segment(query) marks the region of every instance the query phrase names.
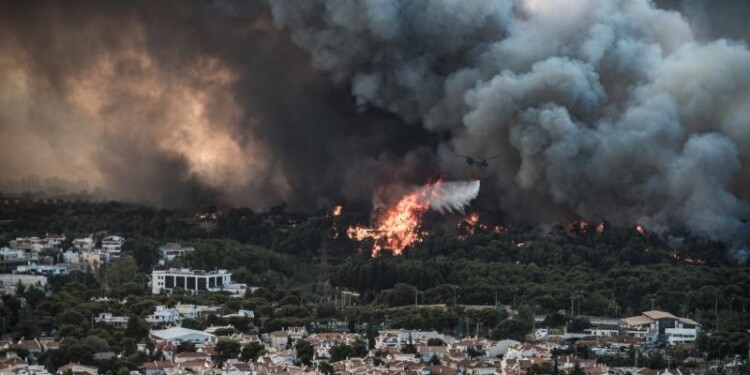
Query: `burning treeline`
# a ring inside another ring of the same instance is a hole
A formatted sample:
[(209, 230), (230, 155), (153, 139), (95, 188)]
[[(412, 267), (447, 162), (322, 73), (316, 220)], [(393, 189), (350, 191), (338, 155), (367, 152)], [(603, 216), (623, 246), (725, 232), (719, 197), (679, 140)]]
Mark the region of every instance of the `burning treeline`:
[[(425, 226), (424, 217), (429, 211), (435, 211), (439, 214), (451, 216), (462, 215), (457, 221), (454, 234), (461, 241), (479, 234), (510, 234), (514, 230), (507, 226), (487, 223), (482, 221), (478, 212), (464, 213), (464, 209), (470, 205), (471, 201), (476, 195), (475, 186), (478, 192), (478, 183), (437, 181), (420, 187), (416, 187), (395, 198), (393, 203), (384, 207), (379, 207), (374, 210), (369, 225), (351, 225), (346, 228), (346, 236), (359, 244), (360, 248), (368, 250), (374, 259), (385, 251), (397, 256), (402, 255), (406, 249), (419, 243), (426, 236), (430, 234), (430, 229)], [(660, 249), (677, 261), (689, 264), (705, 264), (703, 259), (682, 255), (658, 234), (649, 232), (643, 224), (635, 224), (626, 230), (641, 237), (646, 247), (644, 250), (647, 254), (651, 249)], [(613, 229), (612, 225), (604, 220), (594, 224), (580, 219), (571, 221), (563, 226), (564, 233), (573, 238), (585, 238), (593, 236), (603, 236)], [(339, 205), (332, 208), (331, 215), (334, 219), (333, 237), (338, 239), (339, 233), (334, 221), (343, 214), (343, 207)], [(523, 249), (533, 245), (533, 240), (521, 238), (513, 241), (514, 248)]]
[(370, 240), (372, 244), (372, 256), (376, 257), (385, 249), (396, 255), (400, 255), (405, 248), (418, 242), (426, 233), (422, 227), (422, 217), (428, 210), (434, 210), (442, 213), (462, 211), (478, 194), (480, 185), (479, 181), (457, 181), (445, 182), (441, 180), (415, 189), (398, 199), (394, 205), (376, 213), (372, 226), (352, 226), (346, 231), (349, 238), (358, 241)]
[[(737, 250), (747, 247), (750, 188), (750, 56), (746, 40), (727, 40), (724, 35), (703, 35), (692, 14), (665, 9), (666, 0), (438, 0), (348, 1), (316, 0), (123, 2), (103, 0), (66, 2), (8, 1), (0, 3), (0, 151), (25, 158), (0, 157), (0, 170), (13, 177), (28, 174), (87, 180), (91, 187), (101, 186), (113, 197), (165, 206), (226, 204), (264, 209), (286, 201), (290, 207), (310, 212), (343, 200), (354, 205), (369, 202), (384, 176), (396, 171), (398, 183), (418, 184), (435, 175), (450, 180), (481, 179), (492, 197), (483, 209), (502, 212), (513, 225), (551, 225), (574, 217), (606, 218), (619, 227), (640, 223), (658, 233), (685, 232), (710, 240), (735, 242)], [(456, 155), (498, 156), (480, 172)], [(370, 238), (381, 238), (386, 229), (404, 224), (373, 222)]]

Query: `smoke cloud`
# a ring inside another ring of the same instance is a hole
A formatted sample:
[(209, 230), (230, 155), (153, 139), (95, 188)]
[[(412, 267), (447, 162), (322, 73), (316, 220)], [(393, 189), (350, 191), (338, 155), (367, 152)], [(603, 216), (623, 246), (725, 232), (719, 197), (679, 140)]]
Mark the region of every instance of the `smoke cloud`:
[[(748, 34), (741, 1), (721, 0), (715, 8), (696, 0), (428, 0), (272, 0), (244, 3), (217, 0), (202, 2), (5, 2), (0, 7), (0, 164), (4, 177), (19, 179), (31, 174), (105, 188), (112, 196), (166, 206), (219, 203), (261, 208), (282, 202), (304, 209), (340, 202), (368, 204), (383, 186), (420, 184), (439, 177), (449, 180), (482, 180), (482, 194), (514, 221), (538, 223), (578, 217), (624, 224), (642, 223), (652, 231), (685, 230), (710, 239), (739, 242), (747, 240), (750, 190), (750, 54), (746, 44)], [(497, 156), (486, 168), (469, 167), (458, 155)]]
[(499, 204), (519, 219), (534, 219), (535, 211), (517, 209), (519, 202), (541, 202), (551, 210), (593, 219), (606, 218), (622, 223), (640, 222), (658, 231), (680, 227), (712, 239), (732, 239), (747, 232), (747, 189), (731, 184), (748, 173), (750, 130), (750, 53), (744, 43), (724, 39), (698, 40), (688, 20), (678, 12), (661, 9), (646, 0), (561, 1), (557, 0), (433, 1), (364, 1), (360, 2), (271, 0), (276, 27), (290, 30), (293, 40), (312, 55), (314, 65), (335, 80), (351, 82), (351, 92), (361, 107), (381, 108), (437, 132), (447, 132), (451, 136), (439, 148), (441, 170), (460, 179), (472, 173), (453, 156), (460, 154), (501, 155), (485, 174), (502, 193)]

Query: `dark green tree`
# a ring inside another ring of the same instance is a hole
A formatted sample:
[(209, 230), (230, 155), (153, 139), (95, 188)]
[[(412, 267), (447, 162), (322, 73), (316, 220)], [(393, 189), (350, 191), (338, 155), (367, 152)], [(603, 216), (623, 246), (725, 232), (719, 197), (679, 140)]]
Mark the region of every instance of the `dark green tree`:
[(240, 343), (234, 340), (226, 339), (221, 339), (215, 344), (215, 349), (217, 352), (219, 361), (223, 363), (227, 360), (232, 358), (236, 358), (240, 353), (241, 347)]
[(335, 370), (333, 367), (329, 362), (325, 361), (321, 361), (318, 365), (318, 369), (323, 373), (327, 375), (331, 375), (335, 374)]
[(264, 345), (258, 342), (250, 342), (242, 348), (241, 355), (241, 359), (246, 362), (249, 361), (254, 362), (259, 357), (265, 354), (266, 350)]
[(302, 340), (298, 340), (295, 346), (296, 353), (298, 362), (306, 366), (311, 365), (314, 354), (314, 349), (312, 345), (306, 341)]

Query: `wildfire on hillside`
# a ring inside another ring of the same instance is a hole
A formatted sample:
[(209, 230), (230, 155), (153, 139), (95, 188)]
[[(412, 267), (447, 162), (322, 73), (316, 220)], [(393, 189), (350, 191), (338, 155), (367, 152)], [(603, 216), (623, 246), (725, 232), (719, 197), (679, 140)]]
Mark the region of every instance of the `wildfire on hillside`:
[(596, 227), (596, 232), (599, 234), (603, 234), (606, 229), (606, 227), (605, 222), (601, 221)]
[(688, 264), (695, 265), (700, 265), (705, 264), (705, 260), (698, 258), (694, 258), (687, 256), (681, 256), (677, 251), (673, 250), (670, 252), (670, 256), (675, 259), (675, 260), (684, 262)]
[(570, 234), (587, 234), (593, 230), (597, 234), (602, 234), (609, 228), (607, 223), (604, 221), (599, 222), (592, 230), (592, 225), (588, 222), (584, 220), (575, 220), (567, 223), (565, 226), (566, 231)]
[(195, 218), (201, 221), (214, 221), (218, 219), (219, 214), (216, 212), (199, 212), (195, 214)]
[(459, 239), (465, 239), (476, 234), (478, 228), (485, 225), (479, 223), (479, 213), (471, 213), (460, 220), (457, 225), (458, 235)]
[(396, 204), (382, 210), (373, 221), (371, 226), (353, 226), (348, 228), (347, 234), (350, 239), (361, 242), (367, 240), (372, 241), (372, 256), (376, 257), (383, 251), (389, 251), (395, 255), (401, 255), (406, 248), (420, 241), (427, 233), (422, 227), (422, 218), (429, 209), (443, 213), (461, 211), (477, 196), (480, 186), (479, 181), (454, 181), (444, 182), (440, 180), (415, 189), (399, 198)]
[(573, 221), (569, 222), (566, 226), (567, 231), (573, 233), (573, 232), (586, 233), (588, 229), (589, 225), (585, 220), (576, 220), (578, 221)]
[(372, 227), (360, 226), (352, 226), (347, 231), (348, 237), (356, 241), (373, 240), (372, 256), (377, 258), (382, 250), (389, 250), (395, 255), (401, 255), (404, 249), (420, 241), (424, 234), (421, 229), (421, 218), (430, 207), (429, 197), (434, 193), (435, 189), (441, 182), (435, 184), (425, 186), (416, 191), (406, 195), (400, 199), (396, 205), (381, 213)]
[(334, 207), (332, 211), (332, 216), (336, 217), (341, 215), (343, 212), (343, 206), (339, 205), (338, 205)]

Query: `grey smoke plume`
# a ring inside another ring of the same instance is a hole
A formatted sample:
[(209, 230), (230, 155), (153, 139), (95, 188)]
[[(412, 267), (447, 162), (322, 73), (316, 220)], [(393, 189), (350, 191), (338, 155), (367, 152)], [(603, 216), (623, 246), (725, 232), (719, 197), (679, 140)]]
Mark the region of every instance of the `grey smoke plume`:
[(313, 64), (337, 82), (348, 82), (360, 108), (381, 108), (432, 131), (451, 134), (439, 149), (443, 172), (462, 179), (473, 173), (454, 156), (458, 154), (501, 155), (485, 174), (502, 193), (499, 204), (520, 219), (532, 219), (537, 213), (513, 209), (531, 201), (561, 212), (592, 219), (605, 218), (622, 223), (640, 222), (657, 231), (682, 228), (712, 239), (730, 240), (746, 233), (748, 187), (746, 183), (750, 167), (750, 52), (743, 43), (722, 39), (699, 41), (687, 20), (678, 12), (659, 9), (649, 0), (430, 0), (314, 1), (270, 0), (276, 26), (290, 31), (294, 42), (311, 53)]
[[(376, 110), (360, 115), (346, 86), (333, 84), (310, 65), (308, 55), (290, 41), (287, 34), (274, 29), (267, 4), (260, 2), (208, 1), (194, 2), (172, 1), (61, 1), (0, 2), (0, 168), (3, 180), (20, 181), (27, 175), (54, 176), (70, 181), (87, 180), (88, 186), (105, 188), (113, 197), (167, 206), (218, 204), (243, 205), (261, 208), (285, 202), (298, 208), (314, 208), (339, 201), (368, 202), (376, 185), (372, 180), (416, 183), (437, 174), (433, 137), (418, 127), (405, 127), (396, 116)], [(2, 188), (13, 190), (27, 185), (6, 183)]]
[[(712, 239), (746, 241), (750, 176), (750, 55), (746, 45), (748, 8), (743, 1), (719, 0), (708, 5), (695, 0), (575, 0), (272, 0), (243, 3), (232, 1), (74, 1), (0, 2), (0, 168), (4, 178), (20, 180), (27, 175), (86, 182), (91, 187), (103, 187), (116, 197), (167, 206), (214, 203), (265, 207), (285, 201), (300, 209), (341, 202), (368, 204), (379, 189), (391, 185), (412, 186), (441, 176), (450, 180), (482, 180), (483, 196), (515, 220), (535, 223), (565, 220), (575, 216), (630, 225), (638, 221), (653, 231), (687, 230)], [(469, 168), (457, 155), (498, 156), (486, 169)]]

